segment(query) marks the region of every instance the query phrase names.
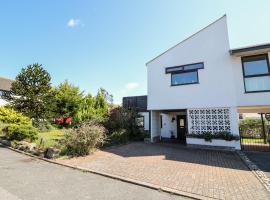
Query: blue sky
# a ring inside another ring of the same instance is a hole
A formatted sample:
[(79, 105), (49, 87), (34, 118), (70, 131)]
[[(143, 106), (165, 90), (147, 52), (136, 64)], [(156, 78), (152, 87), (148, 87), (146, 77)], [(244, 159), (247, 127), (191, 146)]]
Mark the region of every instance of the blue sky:
[(232, 1), (198, 0), (95, 0), (48, 0), (44, 1), (30, 0), (0, 0), (0, 17), (1, 21), (0, 44), (0, 76), (14, 78), (21, 68), (36, 62), (41, 64), (51, 73), (53, 85), (57, 85), (66, 79), (78, 86), (85, 91), (94, 94), (100, 86), (104, 88), (113, 94), (115, 102), (121, 102), (122, 96), (147, 94), (146, 70), (145, 63), (151, 59), (223, 15), (227, 14), (230, 42), (231, 48), (270, 42), (270, 28), (269, 24), (270, 14), (270, 0), (237, 0)]

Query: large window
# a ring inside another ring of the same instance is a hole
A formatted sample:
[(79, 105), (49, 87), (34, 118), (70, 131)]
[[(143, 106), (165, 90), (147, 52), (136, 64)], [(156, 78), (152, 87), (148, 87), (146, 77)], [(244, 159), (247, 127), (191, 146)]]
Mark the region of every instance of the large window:
[(165, 69), (165, 73), (170, 73), (171, 75), (171, 86), (183, 85), (190, 84), (194, 84), (199, 82), (198, 77), (198, 69), (203, 69), (204, 67), (204, 63), (200, 62), (202, 63), (197, 63), (185, 65), (177, 66), (173, 67), (169, 67)]
[(198, 83), (198, 72), (196, 71), (192, 71), (194, 72), (177, 73), (173, 73), (171, 76), (171, 85), (173, 86), (178, 85), (191, 84)]
[(242, 59), (243, 70), (245, 87), (245, 91), (248, 92), (261, 92), (270, 91), (270, 71), (268, 57), (265, 53), (264, 55), (260, 55), (244, 57)]

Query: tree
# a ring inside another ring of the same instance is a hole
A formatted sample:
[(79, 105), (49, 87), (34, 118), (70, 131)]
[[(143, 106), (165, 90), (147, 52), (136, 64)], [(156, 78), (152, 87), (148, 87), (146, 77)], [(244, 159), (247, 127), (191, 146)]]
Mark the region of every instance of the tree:
[(60, 117), (64, 117), (65, 118), (70, 117), (74, 119), (78, 112), (83, 99), (83, 92), (80, 91), (79, 87), (77, 87), (71, 84), (67, 81), (63, 82), (65, 83), (61, 83), (58, 87), (52, 89), (51, 93), (53, 97), (53, 104), (52, 108), (53, 116), (56, 118)]
[(48, 106), (50, 98), (48, 92), (51, 88), (51, 82), (50, 84), (51, 79), (50, 75), (41, 65), (36, 63), (36, 64), (29, 65), (25, 68), (22, 68), (21, 72), (17, 76), (11, 87), (11, 92), (6, 98), (10, 101), (11, 107), (18, 111), (35, 120), (45, 119), (48, 113)]

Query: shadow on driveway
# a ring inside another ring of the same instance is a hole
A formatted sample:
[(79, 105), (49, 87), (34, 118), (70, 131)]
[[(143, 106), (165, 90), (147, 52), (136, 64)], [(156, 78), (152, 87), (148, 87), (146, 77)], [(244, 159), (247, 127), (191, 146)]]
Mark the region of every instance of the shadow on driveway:
[(268, 178), (270, 178), (270, 152), (245, 152), (245, 153), (250, 160), (255, 164), (265, 173)]

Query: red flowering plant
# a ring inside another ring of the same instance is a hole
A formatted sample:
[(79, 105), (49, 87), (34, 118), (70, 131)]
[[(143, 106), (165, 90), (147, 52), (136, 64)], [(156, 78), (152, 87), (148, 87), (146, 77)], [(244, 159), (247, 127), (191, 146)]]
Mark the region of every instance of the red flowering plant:
[(57, 118), (55, 118), (55, 123), (59, 124), (61, 127), (65, 127), (70, 126), (72, 122), (72, 118), (70, 117), (65, 117), (67, 118), (61, 117)]

